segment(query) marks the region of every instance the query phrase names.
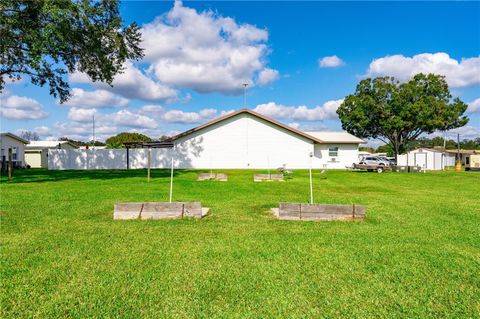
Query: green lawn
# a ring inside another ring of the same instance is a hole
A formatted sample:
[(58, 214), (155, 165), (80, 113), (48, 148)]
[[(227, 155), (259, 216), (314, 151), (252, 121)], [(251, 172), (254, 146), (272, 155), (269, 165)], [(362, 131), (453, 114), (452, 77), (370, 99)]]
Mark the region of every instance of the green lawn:
[(174, 200), (185, 201), (198, 200), (211, 209), (208, 217), (201, 220), (112, 221), (113, 204), (118, 201), (168, 201), (169, 171), (157, 170), (152, 171), (153, 180), (147, 184), (145, 170), (119, 171), (51, 171), (33, 170), (15, 171), (14, 182), (1, 181), (1, 318), (39, 317), (44, 318), (67, 317), (178, 318), (237, 318), (400, 317), (423, 318), (434, 317), (465, 318), (480, 317), (480, 172), (445, 172), (417, 174), (328, 171), (324, 180), (316, 170), (314, 178), (315, 202), (368, 205), (366, 222), (311, 222), (274, 220), (269, 210), (281, 201), (308, 202), (308, 171), (297, 171), (285, 182), (253, 183), (253, 171), (228, 171), (229, 182), (196, 182), (197, 171), (177, 171), (174, 183)]

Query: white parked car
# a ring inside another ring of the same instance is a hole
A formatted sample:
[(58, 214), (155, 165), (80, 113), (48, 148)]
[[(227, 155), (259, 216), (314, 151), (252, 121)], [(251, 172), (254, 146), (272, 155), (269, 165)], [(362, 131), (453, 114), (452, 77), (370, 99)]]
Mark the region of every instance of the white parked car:
[(367, 156), (366, 158), (365, 156), (359, 164), (372, 165), (390, 166), (388, 159), (380, 158), (379, 157)]

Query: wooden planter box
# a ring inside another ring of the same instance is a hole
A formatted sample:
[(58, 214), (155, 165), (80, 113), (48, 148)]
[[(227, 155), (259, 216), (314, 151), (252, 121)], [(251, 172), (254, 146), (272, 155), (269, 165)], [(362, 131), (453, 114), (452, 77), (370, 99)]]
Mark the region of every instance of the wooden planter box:
[(343, 205), (321, 204), (288, 203), (280, 203), (279, 209), (272, 209), (278, 219), (287, 220), (361, 220), (365, 219), (366, 213), (366, 206), (356, 205)]
[(117, 220), (140, 219), (157, 219), (180, 218), (186, 217), (201, 218), (207, 214), (209, 208), (203, 208), (200, 202), (175, 202), (171, 203), (165, 202), (145, 202), (143, 203), (115, 203), (114, 210), (113, 219)]
[(255, 182), (268, 181), (284, 181), (284, 175), (282, 174), (258, 174), (254, 175), (254, 180)]
[(220, 173), (211, 173), (213, 174), (207, 173), (201, 173), (200, 175), (199, 173), (197, 180), (200, 181), (210, 180), (223, 181), (228, 181), (228, 177), (226, 174)]

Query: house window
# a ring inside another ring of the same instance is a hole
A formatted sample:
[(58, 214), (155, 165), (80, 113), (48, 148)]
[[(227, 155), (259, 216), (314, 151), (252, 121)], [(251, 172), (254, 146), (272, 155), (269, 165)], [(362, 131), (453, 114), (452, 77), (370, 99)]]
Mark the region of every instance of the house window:
[(338, 155), (338, 147), (329, 147), (329, 156), (332, 157), (337, 157)]
[(12, 149), (12, 160), (15, 160), (13, 161), (17, 160), (17, 149), (18, 148), (14, 147)]

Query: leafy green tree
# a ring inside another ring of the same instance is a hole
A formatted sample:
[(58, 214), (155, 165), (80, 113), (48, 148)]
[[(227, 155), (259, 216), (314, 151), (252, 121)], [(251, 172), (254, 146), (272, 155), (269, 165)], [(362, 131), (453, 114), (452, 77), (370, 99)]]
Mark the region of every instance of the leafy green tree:
[(107, 147), (112, 148), (122, 148), (124, 147), (124, 143), (131, 142), (148, 142), (153, 140), (149, 137), (145, 135), (139, 133), (135, 133), (123, 132), (115, 136), (109, 137), (106, 141)]
[(355, 93), (347, 96), (337, 111), (343, 128), (350, 133), (363, 138), (378, 138), (392, 147), (395, 156), (404, 152), (410, 143), (416, 139), (423, 133), (432, 133), (437, 130), (447, 130), (463, 126), (468, 122), (468, 117), (463, 115), (468, 106), (458, 98), (453, 99), (444, 77), (432, 74), (417, 74), (408, 82), (400, 83), (392, 77), (379, 77), (374, 79), (368, 78), (363, 80), (357, 85)]
[(77, 70), (85, 73), (94, 81), (100, 81), (111, 84), (116, 74), (122, 72), (124, 63), (127, 59), (138, 60), (143, 56), (143, 50), (139, 46), (142, 37), (139, 28), (135, 23), (125, 27), (119, 13), (119, 4), (117, 0), (1, 0), (0, 5), (0, 93), (4, 88), (6, 79), (19, 80), (24, 76), (28, 76), (33, 84), (43, 86), (48, 83), (51, 95), (59, 98), (62, 103), (70, 97), (70, 89), (65, 77), (68, 72), (72, 73)]
[(158, 140), (158, 141), (163, 142), (169, 141), (170, 140), (170, 136), (164, 135), (162, 135)]
[(97, 140), (94, 143), (93, 140), (92, 140), (88, 142), (80, 141), (71, 139), (67, 137), (62, 137), (58, 139), (61, 141), (67, 141), (73, 144), (78, 147), (83, 146), (90, 146), (90, 147), (94, 145), (97, 146), (105, 146), (106, 144), (102, 142)]
[(364, 146), (360, 146), (359, 149), (359, 151), (365, 151), (371, 153), (375, 153), (375, 149), (371, 147)]
[(393, 151), (391, 146), (387, 144), (383, 145), (382, 145), (378, 147), (377, 146), (376, 153), (386, 153), (388, 157), (393, 155)]
[(112, 141), (112, 142), (106, 145), (108, 149), (115, 149), (122, 148), (122, 144), (115, 141)]

